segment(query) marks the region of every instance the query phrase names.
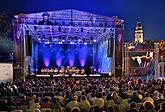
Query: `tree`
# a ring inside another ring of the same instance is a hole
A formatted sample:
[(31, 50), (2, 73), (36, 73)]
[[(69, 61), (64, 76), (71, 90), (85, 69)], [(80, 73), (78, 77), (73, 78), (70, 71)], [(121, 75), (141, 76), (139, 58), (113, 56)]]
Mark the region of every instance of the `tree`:
[(8, 39), (10, 34), (11, 34), (12, 28), (12, 26), (10, 22), (9, 21), (8, 17), (5, 12), (4, 12), (0, 14), (0, 36), (1, 38), (5, 38)]
[(5, 62), (3, 61), (7, 62), (6, 61), (10, 60), (10, 55), (12, 54), (13, 50), (13, 41), (11, 40), (12, 32), (12, 26), (8, 18), (8, 17), (5, 12), (4, 12), (0, 14), (0, 62)]

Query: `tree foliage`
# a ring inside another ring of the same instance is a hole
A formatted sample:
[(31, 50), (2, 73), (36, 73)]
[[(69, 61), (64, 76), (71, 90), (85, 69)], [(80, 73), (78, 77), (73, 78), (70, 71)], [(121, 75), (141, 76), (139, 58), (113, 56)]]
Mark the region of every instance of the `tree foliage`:
[(11, 60), (9, 58), (13, 51), (13, 41), (11, 40), (12, 36), (11, 38), (12, 34), (12, 26), (11, 22), (10, 22), (8, 17), (6, 13), (4, 12), (2, 13), (0, 13), (0, 62), (4, 61), (2, 60), (8, 61), (6, 60)]

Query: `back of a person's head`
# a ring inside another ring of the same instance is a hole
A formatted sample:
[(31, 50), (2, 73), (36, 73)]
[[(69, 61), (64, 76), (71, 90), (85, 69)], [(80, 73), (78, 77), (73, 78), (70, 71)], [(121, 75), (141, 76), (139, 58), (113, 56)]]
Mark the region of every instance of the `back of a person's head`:
[(45, 110), (45, 112), (52, 112), (49, 110)]
[(150, 94), (147, 92), (145, 92), (144, 96), (146, 97), (150, 97)]
[(120, 96), (121, 96), (122, 99), (126, 99), (126, 95), (123, 91)]
[(152, 103), (147, 101), (146, 103), (145, 101), (144, 107), (149, 110), (150, 109), (154, 109), (154, 104), (152, 104)]
[(99, 92), (97, 95), (97, 98), (102, 98), (102, 93)]
[(138, 92), (134, 91), (136, 92), (133, 92), (133, 96), (138, 96)]
[(91, 107), (90, 112), (101, 112), (101, 109), (97, 106), (93, 107)]
[(96, 96), (94, 92), (92, 92), (91, 95), (91, 97), (95, 97)]
[(71, 111), (72, 112), (80, 112), (80, 109), (78, 107), (74, 107)]
[(75, 95), (73, 98), (73, 101), (77, 101), (78, 99), (79, 98)]
[(34, 101), (35, 103), (39, 103), (39, 99), (37, 97)]
[(164, 99), (164, 97), (162, 93), (159, 93), (159, 97), (160, 99)]
[(39, 109), (35, 109), (34, 112), (41, 112), (41, 110)]
[(44, 99), (44, 103), (45, 101), (47, 103), (49, 100), (48, 96), (47, 98), (46, 96)]
[(111, 100), (111, 95), (109, 93), (106, 98), (106, 100)]
[(86, 100), (87, 99), (85, 95), (82, 96), (82, 101)]
[(132, 109), (136, 108), (136, 103), (135, 102), (131, 102), (130, 105), (130, 109)]
[(109, 105), (107, 108), (107, 112), (114, 112), (114, 110), (113, 106)]
[(162, 102), (160, 105), (160, 110), (164, 110), (165, 112), (165, 102)]

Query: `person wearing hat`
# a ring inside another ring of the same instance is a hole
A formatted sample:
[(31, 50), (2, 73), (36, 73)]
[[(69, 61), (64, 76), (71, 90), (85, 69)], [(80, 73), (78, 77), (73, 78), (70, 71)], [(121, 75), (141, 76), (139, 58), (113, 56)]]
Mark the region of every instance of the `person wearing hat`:
[(50, 16), (49, 13), (45, 12), (42, 14), (43, 20), (41, 21), (39, 21), (38, 25), (53, 25), (53, 24), (49, 19)]

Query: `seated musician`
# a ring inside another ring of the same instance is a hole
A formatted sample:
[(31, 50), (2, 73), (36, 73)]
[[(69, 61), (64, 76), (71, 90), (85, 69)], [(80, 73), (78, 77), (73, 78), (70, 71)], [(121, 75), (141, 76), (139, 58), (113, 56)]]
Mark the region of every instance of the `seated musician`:
[(58, 75), (56, 74), (58, 74), (58, 69), (56, 68), (54, 68), (54, 74)]
[(53, 75), (54, 69), (52, 67), (49, 71), (50, 74)]
[(68, 75), (70, 74), (70, 69), (72, 69), (68, 66), (67, 65), (65, 73)]
[(85, 69), (83, 67), (81, 70), (81, 75), (84, 75), (85, 73)]
[(45, 69), (44, 70), (44, 74), (47, 75), (49, 71), (49, 69), (47, 68)]
[(80, 71), (77, 67), (76, 74), (77, 75), (79, 75)]
[(73, 66), (72, 69), (72, 74), (75, 74), (76, 72), (76, 67)]
[(41, 74), (44, 74), (44, 68), (41, 69)]
[(63, 76), (65, 72), (65, 68), (62, 66), (59, 72), (62, 76)]

